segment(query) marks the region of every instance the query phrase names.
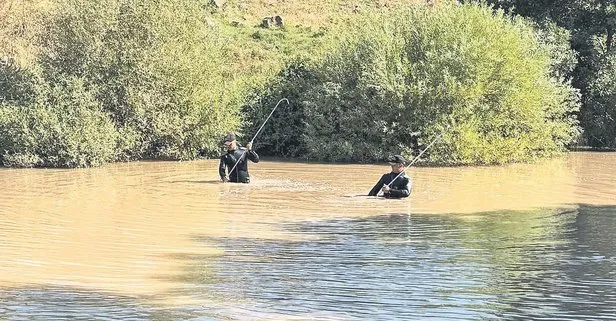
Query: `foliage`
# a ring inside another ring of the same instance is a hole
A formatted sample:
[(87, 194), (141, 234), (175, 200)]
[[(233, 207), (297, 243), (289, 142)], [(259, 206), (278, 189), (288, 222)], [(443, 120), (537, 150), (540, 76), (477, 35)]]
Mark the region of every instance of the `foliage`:
[(233, 76), (220, 68), (224, 57), (221, 50), (223, 39), (219, 38), (216, 30), (207, 27), (201, 16), (203, 12), (197, 1), (181, 0), (167, 2), (101, 1), (97, 6), (88, 1), (73, 0), (66, 2), (59, 14), (53, 17), (46, 34), (42, 35), (44, 52), (41, 59), (48, 78), (53, 79), (59, 75), (69, 75), (86, 78), (88, 84), (100, 89), (95, 96), (111, 116), (124, 138), (119, 149), (123, 158), (161, 157), (178, 159), (195, 158), (197, 152), (213, 155), (217, 150), (218, 137), (237, 125), (237, 110), (229, 109), (243, 93), (234, 84)]
[[(294, 157), (299, 152), (308, 159), (335, 161), (373, 161), (401, 151), (409, 156), (417, 143), (425, 146), (439, 134), (444, 132), (443, 140), (431, 152), (430, 161), (451, 164), (488, 164), (527, 160), (560, 152), (577, 132), (576, 122), (570, 115), (578, 106), (576, 94), (568, 85), (550, 76), (551, 68), (548, 48), (538, 43), (536, 34), (530, 26), (520, 19), (511, 20), (501, 12), (494, 15), (489, 7), (471, 4), (462, 6), (446, 5), (436, 8), (417, 6), (383, 15), (368, 16), (337, 32), (332, 41), (336, 45), (325, 58), (310, 64), (302, 72), (302, 82), (294, 76), (294, 66), (288, 69), (270, 91), (270, 95), (290, 94), (294, 105), (291, 114), (273, 120), (275, 133), (263, 138), (267, 146), (277, 146), (274, 151), (286, 151)], [(271, 104), (272, 100), (267, 95), (259, 101)], [(291, 139), (279, 139), (290, 133)], [(264, 112), (255, 115), (261, 119)]]
[[(16, 156), (27, 152), (34, 157), (20, 157), (27, 160), (41, 159), (33, 165), (50, 166), (88, 166), (107, 161), (146, 158), (192, 159), (200, 155), (211, 156), (218, 154), (220, 136), (240, 125), (239, 105), (248, 87), (229, 70), (225, 70), (224, 38), (217, 29), (207, 25), (204, 19), (205, 10), (198, 1), (186, 0), (138, 2), (126, 0), (104, 1), (64, 0), (56, 2), (57, 10), (48, 16), (39, 29), (36, 64), (30, 68), (8, 66), (0, 70), (3, 93), (0, 98), (5, 102), (5, 121), (1, 130), (16, 133), (11, 124), (25, 125), (24, 132), (44, 141), (50, 138), (71, 141), (90, 125), (99, 124), (102, 128), (89, 134), (101, 137), (88, 137), (91, 151), (79, 144), (67, 143), (63, 145), (29, 143), (14, 136), (0, 146), (0, 150), (5, 150), (4, 162), (11, 165)], [(108, 153), (107, 145), (101, 147), (101, 156), (93, 144), (96, 140), (112, 143), (113, 151)], [(84, 116), (83, 124), (76, 124), (63, 118), (64, 113), (77, 117)], [(41, 128), (62, 128), (44, 136)], [(114, 126), (113, 131), (106, 127), (108, 120)], [(67, 97), (66, 102), (52, 97)], [(110, 140), (109, 132), (114, 132), (114, 138)], [(69, 85), (78, 81), (80, 86)], [(52, 151), (53, 145), (59, 149)]]
[[(546, 1), (516, 0), (488, 0), (489, 3), (513, 13), (532, 18), (541, 23), (546, 20), (551, 20), (570, 31), (571, 35), (571, 48), (576, 51), (578, 58), (578, 64), (569, 76), (573, 84), (582, 94), (582, 105), (579, 117), (581, 125), (584, 129), (584, 139), (580, 143), (586, 143), (596, 147), (606, 147), (613, 146), (610, 142), (616, 139), (616, 132), (605, 125), (603, 120), (597, 120), (598, 115), (605, 115), (606, 102), (597, 103), (605, 99), (596, 88), (607, 78), (616, 77), (608, 74), (616, 71), (609, 66), (605, 65), (611, 59), (607, 57), (613, 55), (614, 49), (614, 35), (616, 31), (616, 4), (610, 1), (596, 0), (566, 0)], [(596, 79), (600, 73), (603, 80)]]
[[(165, 159), (191, 159), (218, 155), (220, 137), (230, 130), (253, 134), (280, 98), (288, 97), (292, 105), (282, 105), (257, 142), (257, 147), (266, 154), (334, 161), (374, 161), (392, 152), (411, 154), (451, 124), (441, 144), (431, 151), (431, 160), (446, 163), (497, 163), (527, 159), (560, 151), (577, 129), (569, 114), (577, 109), (577, 97), (564, 76), (573, 68), (570, 51), (563, 50), (562, 42), (569, 36), (559, 28), (546, 28), (539, 45), (533, 29), (520, 20), (512, 21), (501, 13), (493, 17), (488, 7), (449, 5), (430, 7), (397, 0), (367, 1), (299, 1), (266, 7), (249, 2), (231, 0), (221, 8), (197, 0), (139, 1), (129, 0), (53, 0), (45, 11), (35, 1), (24, 0), (36, 15), (10, 13), (7, 23), (0, 22), (0, 54), (8, 55), (10, 63), (0, 63), (0, 161), (8, 165), (37, 166), (92, 166), (108, 161), (150, 158)], [(284, 27), (262, 28), (258, 26), (262, 16), (284, 12)], [(79, 122), (69, 117), (84, 117)]]
[(99, 165), (114, 159), (115, 144), (117, 133), (107, 114), (103, 112), (99, 102), (84, 87), (83, 80), (75, 78), (67, 78), (53, 85), (43, 83), (36, 86), (35, 101), (24, 106), (5, 104), (0, 105), (0, 149), (2, 162), (7, 166), (29, 167), (34, 166), (79, 167)]
[(616, 54), (611, 54), (602, 61), (596, 77), (590, 84), (587, 107), (582, 114), (582, 121), (587, 124), (586, 133), (590, 145), (596, 147), (603, 147), (616, 148)]
[(551, 60), (551, 76), (564, 81), (569, 81), (572, 79), (573, 73), (577, 65), (578, 56), (576, 51), (571, 48), (570, 43), (571, 36), (569, 31), (567, 29), (560, 27), (552, 21), (548, 20), (544, 20), (541, 22), (536, 24), (535, 28), (537, 30), (539, 42), (548, 49)]

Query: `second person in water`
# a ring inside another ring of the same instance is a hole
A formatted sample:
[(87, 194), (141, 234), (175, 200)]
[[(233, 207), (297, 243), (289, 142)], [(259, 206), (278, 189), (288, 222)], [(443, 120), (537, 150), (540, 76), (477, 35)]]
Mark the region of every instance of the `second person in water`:
[(385, 198), (401, 198), (408, 197), (411, 191), (410, 186), (410, 178), (403, 173), (406, 161), (401, 155), (395, 155), (388, 158), (388, 161), (391, 167), (391, 172), (383, 175), (369, 193), (368, 196), (377, 196), (381, 190)]

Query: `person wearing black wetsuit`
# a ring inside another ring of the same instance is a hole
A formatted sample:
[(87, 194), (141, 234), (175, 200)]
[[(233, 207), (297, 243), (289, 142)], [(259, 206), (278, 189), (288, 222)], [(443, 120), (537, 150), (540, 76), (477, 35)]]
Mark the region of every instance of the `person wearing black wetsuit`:
[[(252, 150), (252, 144), (248, 143), (246, 147), (239, 147), (234, 134), (230, 134), (225, 137), (224, 145), (227, 149), (227, 153), (221, 156), (219, 167), (219, 174), (223, 182), (248, 183), (250, 182), (250, 177), (248, 171), (248, 160), (258, 164), (259, 160), (259, 157), (257, 153)], [(227, 177), (227, 170), (229, 172)]]
[[(401, 198), (408, 197), (411, 191), (410, 184), (411, 186), (410, 178), (403, 173), (399, 176), (397, 175), (404, 170), (406, 160), (400, 155), (395, 155), (388, 158), (388, 161), (391, 166), (392, 170), (390, 173), (384, 174), (368, 194), (370, 196), (378, 196), (379, 191), (383, 191), (385, 198)], [(393, 182), (394, 178), (397, 178)]]

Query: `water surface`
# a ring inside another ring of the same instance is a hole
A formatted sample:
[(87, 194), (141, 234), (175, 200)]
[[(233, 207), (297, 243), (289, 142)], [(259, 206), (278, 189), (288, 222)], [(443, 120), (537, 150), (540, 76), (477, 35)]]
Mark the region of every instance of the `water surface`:
[(465, 320), (590, 320), (616, 320), (616, 153), (573, 153), (561, 158), (538, 163), (491, 167), (414, 168), (409, 171), (414, 180), (412, 198), (393, 200), (354, 196), (367, 193), (388, 165), (334, 165), (265, 161), (251, 166), (253, 184), (219, 184), (216, 161), (174, 162), (144, 162), (110, 165), (102, 168), (73, 170), (29, 169), (0, 169), (0, 259), (0, 319), (17, 320), (378, 320), (429, 318)]

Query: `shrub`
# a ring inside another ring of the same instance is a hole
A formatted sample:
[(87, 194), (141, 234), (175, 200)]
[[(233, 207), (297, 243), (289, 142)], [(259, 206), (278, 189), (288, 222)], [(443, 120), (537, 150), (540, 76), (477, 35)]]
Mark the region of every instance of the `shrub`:
[[(302, 74), (310, 76), (300, 81), (293, 74), (293, 67), (280, 74), (280, 80), (259, 99), (252, 103), (246, 110), (269, 109), (272, 101), (284, 94), (290, 94), (293, 106), (292, 120), (279, 115), (271, 126), (275, 131), (262, 138), (263, 145), (291, 144), (298, 147), (292, 155), (316, 160), (369, 162), (382, 159), (389, 154), (402, 152), (408, 156), (419, 146), (426, 145), (442, 132), (444, 137), (431, 151), (428, 161), (449, 164), (491, 164), (530, 160), (562, 151), (578, 132), (577, 124), (572, 114), (580, 106), (576, 93), (565, 81), (552, 77), (555, 63), (551, 60), (549, 47), (540, 43), (536, 31), (523, 19), (512, 19), (483, 5), (473, 4), (464, 5), (446, 4), (438, 7), (414, 6), (353, 21), (332, 34), (330, 54), (306, 64)], [(253, 126), (259, 123), (263, 113), (254, 113)], [(292, 151), (292, 146), (279, 146), (272, 151)], [(292, 133), (292, 139), (280, 140), (284, 133)]]
[(215, 154), (218, 150), (218, 141), (221, 134), (238, 126), (238, 101), (243, 93), (232, 74), (226, 73), (221, 66), (225, 63), (222, 48), (224, 41), (215, 28), (206, 26), (205, 19), (205, 10), (198, 1), (180, 0), (159, 2), (103, 1), (94, 6), (90, 1), (73, 0), (63, 2), (62, 10), (51, 19), (47, 34), (43, 36), (45, 52), (42, 60), (49, 74), (84, 76), (88, 84), (100, 89), (96, 96), (102, 103), (105, 110), (109, 112), (120, 131), (127, 134), (120, 149), (125, 158), (153, 157), (157, 158), (190, 159), (202, 154)]
[(6, 150), (2, 159), (5, 164), (31, 166), (89, 166), (108, 161), (148, 158), (187, 159), (218, 154), (220, 136), (240, 125), (240, 101), (245, 97), (248, 86), (232, 72), (224, 50), (225, 39), (217, 29), (206, 24), (206, 10), (199, 1), (183, 0), (141, 2), (120, 0), (105, 1), (61, 0), (55, 3), (55, 11), (46, 16), (41, 26), (31, 28), (39, 31), (35, 62), (29, 69), (6, 67), (1, 70), (0, 101), (3, 105), (2, 131), (8, 135), (2, 139), (2, 147)]
[(107, 114), (103, 112), (101, 106), (85, 88), (82, 80), (77, 78), (69, 78), (52, 85), (42, 83), (35, 87), (36, 99), (32, 103), (25, 105), (0, 104), (0, 158), (5, 166), (31, 167), (35, 166), (78, 167), (95, 166), (115, 159), (116, 130)]

